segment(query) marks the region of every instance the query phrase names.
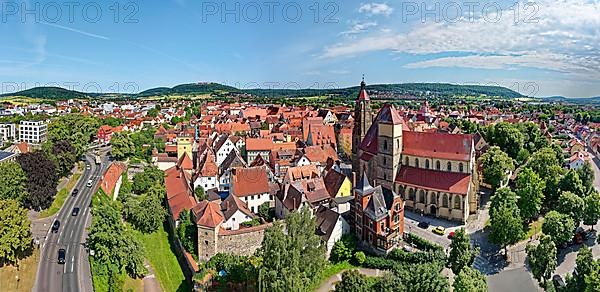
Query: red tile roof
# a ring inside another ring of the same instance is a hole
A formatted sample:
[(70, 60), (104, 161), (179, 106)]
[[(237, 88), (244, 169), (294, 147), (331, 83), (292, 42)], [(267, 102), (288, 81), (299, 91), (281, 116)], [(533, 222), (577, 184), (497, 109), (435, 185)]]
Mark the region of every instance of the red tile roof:
[(224, 219), (222, 214), (220, 210), (220, 205), (214, 202), (210, 202), (206, 200), (200, 202), (195, 206), (192, 209), (197, 225), (213, 228), (222, 223)]
[(472, 135), (468, 134), (427, 133), (425, 132), (419, 132), (403, 131), (403, 154), (425, 157), (430, 157), (442, 159), (469, 161), (471, 157), (472, 141)]
[(107, 195), (112, 197), (112, 193), (118, 181), (122, 174), (127, 168), (126, 164), (119, 162), (113, 162), (109, 167), (104, 174), (102, 178), (101, 184), (100, 186)]
[(249, 151), (269, 151), (273, 149), (273, 143), (271, 139), (252, 138), (248, 138), (247, 140), (246, 138), (246, 150)]
[(240, 197), (258, 194), (268, 193), (270, 190), (269, 183), (267, 175), (267, 166), (259, 166), (261, 167), (241, 168), (236, 168), (232, 169), (232, 178), (233, 194)]
[(177, 166), (182, 169), (186, 170), (190, 170), (193, 169), (193, 163), (191, 159), (187, 153), (184, 153), (179, 159), (177, 163)]
[(173, 214), (174, 220), (178, 219), (180, 212), (184, 209), (190, 210), (197, 203), (193, 196), (193, 192), (187, 176), (182, 170), (175, 166), (166, 170), (164, 179), (166, 188), (168, 204), (172, 214)]
[(467, 194), (471, 178), (470, 174), (439, 171), (403, 166), (402, 166), (397, 176), (395, 181), (401, 184), (432, 190), (465, 195)]

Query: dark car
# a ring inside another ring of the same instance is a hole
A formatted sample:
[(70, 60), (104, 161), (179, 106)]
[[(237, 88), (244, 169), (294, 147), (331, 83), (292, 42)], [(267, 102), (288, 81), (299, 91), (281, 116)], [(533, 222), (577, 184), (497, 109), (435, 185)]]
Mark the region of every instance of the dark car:
[(65, 264), (66, 253), (65, 249), (59, 249), (58, 252), (58, 263), (61, 264)]
[(58, 232), (60, 226), (60, 222), (59, 220), (55, 220), (52, 225), (51, 230), (54, 233)]
[(72, 192), (72, 196), (76, 196), (78, 193), (79, 191), (76, 187)]
[(77, 216), (80, 210), (80, 208), (76, 207), (74, 208), (73, 208), (72, 212), (72, 216)]
[(426, 229), (428, 228), (430, 224), (427, 222), (419, 222), (417, 226), (421, 228)]
[(562, 277), (559, 275), (554, 275), (552, 278), (554, 285), (557, 289), (560, 289), (566, 287), (566, 284)]

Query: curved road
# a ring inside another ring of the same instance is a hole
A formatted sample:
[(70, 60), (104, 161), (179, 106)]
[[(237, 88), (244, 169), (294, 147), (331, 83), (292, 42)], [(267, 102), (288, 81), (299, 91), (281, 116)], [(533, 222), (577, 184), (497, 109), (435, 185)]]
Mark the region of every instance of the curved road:
[[(32, 291), (93, 291), (88, 256), (84, 247), (84, 233), (87, 237), (86, 229), (90, 221), (90, 205), (93, 193), (108, 163), (106, 155), (102, 155), (102, 164), (97, 166), (94, 162), (94, 156), (86, 153), (86, 164), (90, 165), (91, 169), (85, 169), (80, 179), (76, 184), (75, 188), (79, 189), (79, 194), (75, 197), (69, 195), (55, 219), (60, 220), (60, 228), (56, 234), (49, 231), (41, 252), (40, 262), (38, 266), (36, 282)], [(59, 248), (64, 248), (66, 252), (65, 264), (58, 264), (58, 252)], [(78, 216), (72, 216), (72, 210), (76, 207), (81, 208)], [(86, 186), (88, 179), (92, 179), (94, 185), (90, 188)]]

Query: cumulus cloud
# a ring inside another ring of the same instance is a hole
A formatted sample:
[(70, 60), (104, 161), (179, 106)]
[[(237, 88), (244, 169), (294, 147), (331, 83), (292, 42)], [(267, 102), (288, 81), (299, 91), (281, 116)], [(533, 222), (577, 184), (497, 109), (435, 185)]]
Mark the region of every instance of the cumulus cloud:
[(393, 12), (393, 8), (384, 3), (365, 3), (367, 4), (362, 4), (359, 9), (360, 14), (361, 13), (366, 13), (370, 15), (383, 15), (388, 16)]
[[(540, 7), (534, 18), (528, 18), (536, 21), (526, 22), (524, 17), (515, 23), (513, 10), (502, 11), (501, 16), (495, 19), (489, 15), (464, 16), (451, 22), (447, 21), (418, 23), (408, 32), (383, 31), (349, 41), (342, 41), (325, 48), (321, 57), (332, 58), (352, 56), (375, 51), (391, 51), (419, 55), (432, 55), (434, 59), (405, 65), (410, 68), (443, 67), (456, 67), (502, 69), (517, 67), (526, 67), (548, 69), (596, 78), (600, 77), (600, 9), (600, 2), (592, 2), (581, 0), (542, 0), (536, 3)], [(468, 56), (435, 58), (435, 54), (457, 52)]]
[(377, 22), (355, 22), (350, 28), (350, 29), (341, 33), (343, 35), (352, 35), (362, 33), (368, 31), (369, 28), (377, 26)]

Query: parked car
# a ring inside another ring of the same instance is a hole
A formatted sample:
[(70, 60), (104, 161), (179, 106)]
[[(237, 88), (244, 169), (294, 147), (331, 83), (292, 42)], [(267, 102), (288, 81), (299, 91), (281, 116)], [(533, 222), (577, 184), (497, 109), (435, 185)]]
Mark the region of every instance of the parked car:
[(89, 179), (86, 185), (88, 187), (92, 187), (93, 183), (93, 182), (90, 178), (90, 181)]
[(80, 210), (80, 208), (76, 207), (74, 208), (73, 208), (72, 212), (72, 216), (77, 216)]
[(58, 252), (58, 263), (61, 264), (65, 264), (66, 254), (66, 253), (65, 249), (59, 249)]
[(450, 233), (449, 231), (448, 238), (449, 239), (450, 239), (454, 238), (455, 234), (454, 230), (453, 232), (452, 230)]
[(559, 275), (554, 275), (552, 278), (552, 280), (554, 284), (554, 286), (558, 289), (566, 287), (566, 284), (562, 277)]
[(52, 233), (57, 233), (59, 229), (60, 225), (60, 221), (59, 220), (55, 220), (52, 225), (51, 230)]
[(87, 164), (86, 167), (87, 170), (90, 170), (91, 169), (91, 165), (89, 164)]
[(437, 226), (432, 229), (433, 233), (440, 235), (444, 235), (445, 233), (445, 228), (441, 226)]
[(71, 195), (73, 196), (76, 196), (78, 194), (79, 190), (76, 188), (74, 189), (73, 190)]
[(424, 222), (419, 222), (417, 226), (420, 228), (426, 229), (431, 225), (427, 222), (426, 222), (422, 221)]

